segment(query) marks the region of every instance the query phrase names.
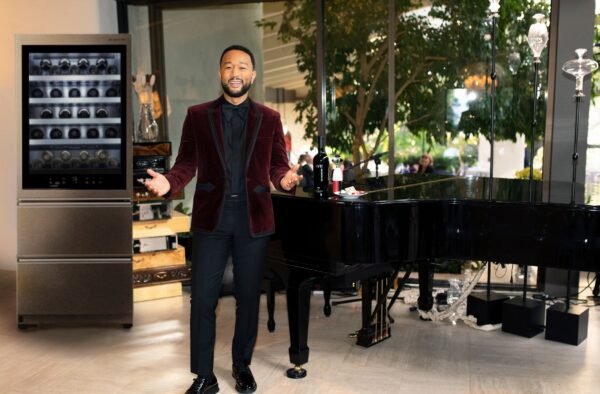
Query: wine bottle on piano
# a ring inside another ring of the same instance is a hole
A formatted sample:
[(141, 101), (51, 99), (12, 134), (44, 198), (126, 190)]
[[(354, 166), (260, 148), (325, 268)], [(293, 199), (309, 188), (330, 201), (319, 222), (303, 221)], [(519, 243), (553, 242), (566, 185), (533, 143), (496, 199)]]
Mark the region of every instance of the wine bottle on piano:
[(320, 198), (328, 198), (329, 174), (329, 160), (325, 152), (325, 136), (319, 136), (318, 145), (318, 154), (313, 158), (314, 174), (314, 185), (315, 197)]

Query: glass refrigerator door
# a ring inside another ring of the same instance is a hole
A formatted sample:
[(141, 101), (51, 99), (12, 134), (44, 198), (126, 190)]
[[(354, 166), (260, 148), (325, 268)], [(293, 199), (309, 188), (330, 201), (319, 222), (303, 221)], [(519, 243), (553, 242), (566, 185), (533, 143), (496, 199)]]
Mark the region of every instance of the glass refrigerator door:
[(126, 88), (126, 45), (24, 45), (22, 52), (23, 144), (22, 165), (23, 189), (126, 189)]

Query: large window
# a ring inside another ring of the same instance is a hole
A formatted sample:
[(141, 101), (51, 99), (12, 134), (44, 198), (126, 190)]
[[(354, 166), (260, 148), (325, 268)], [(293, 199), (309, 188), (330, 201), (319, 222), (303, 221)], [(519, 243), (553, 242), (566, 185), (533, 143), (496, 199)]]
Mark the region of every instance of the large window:
[[(508, 179), (529, 176), (528, 166), (533, 165), (537, 176), (542, 169), (548, 87), (548, 48), (541, 54), (537, 122), (533, 157), (529, 154), (533, 97), (533, 58), (527, 42), (527, 34), (535, 13), (545, 14), (545, 24), (550, 28), (550, 0), (502, 0), (494, 43), (487, 0), (461, 2), (438, 0), (421, 2), (396, 0), (394, 4), (394, 67), (390, 68), (388, 46), (390, 27), (389, 0), (328, 0), (324, 2), (326, 127), (328, 151), (360, 167), (356, 175), (384, 175), (390, 171), (405, 177), (423, 154), (432, 155), (436, 176), (487, 178), (490, 170), (491, 66), (493, 44), (496, 50), (494, 177)], [(317, 133), (317, 97), (321, 91), (317, 81), (316, 9), (314, 0), (252, 2), (192, 1), (166, 2), (121, 0), (127, 7), (127, 30), (133, 34), (134, 71), (157, 74), (157, 101), (162, 107), (159, 122), (164, 137), (170, 139), (177, 151), (182, 121), (188, 106), (214, 98), (220, 93), (216, 75), (220, 52), (226, 45), (237, 42), (255, 49), (259, 76), (251, 96), (281, 112), (285, 133), (291, 140), (290, 162), (294, 164), (302, 153), (315, 154)], [(600, 163), (597, 159), (600, 144), (595, 117), (599, 111), (591, 109), (586, 168), (586, 203), (597, 202)], [(395, 120), (393, 129), (394, 143), (391, 147), (387, 120), (391, 106)], [(485, 198), (485, 185), (470, 198)], [(496, 199), (514, 198), (515, 194), (499, 192)], [(387, 80), (391, 72), (394, 78), (393, 93)], [(392, 163), (384, 153), (390, 150), (395, 153)], [(509, 183), (503, 181), (496, 187), (499, 191)], [(526, 200), (527, 193), (517, 194), (517, 199)], [(536, 194), (539, 202), (542, 190), (538, 186)]]
[[(586, 158), (585, 193), (585, 201), (587, 204), (600, 205), (600, 96), (600, 73), (596, 72), (592, 78), (592, 96), (590, 106), (588, 125), (587, 153)], [(596, 0), (594, 39), (594, 51), (593, 55), (596, 61), (600, 63), (600, 0)]]

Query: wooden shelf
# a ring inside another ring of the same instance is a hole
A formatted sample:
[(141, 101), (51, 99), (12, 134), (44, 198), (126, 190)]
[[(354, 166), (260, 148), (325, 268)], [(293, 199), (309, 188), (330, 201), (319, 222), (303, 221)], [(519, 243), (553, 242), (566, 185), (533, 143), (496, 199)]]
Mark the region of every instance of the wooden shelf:
[(172, 218), (168, 219), (147, 221), (139, 221), (133, 222), (132, 230), (134, 239), (138, 239), (142, 238), (173, 235), (177, 233), (181, 233), (190, 231), (190, 219), (188, 215), (185, 215), (176, 211), (173, 211)]
[[(189, 280), (191, 276), (190, 267), (186, 267), (185, 248), (179, 244), (176, 249), (144, 253), (137, 253), (133, 255), (133, 268), (134, 302), (144, 301), (179, 296), (183, 295), (181, 281)], [(140, 239), (153, 237), (172, 236), (178, 233), (185, 233), (190, 231), (190, 216), (172, 210), (171, 218), (145, 221), (134, 221), (132, 225), (132, 233), (133, 239)], [(133, 156), (171, 156), (171, 143), (167, 141), (150, 143), (134, 143), (133, 150)], [(133, 202), (165, 201), (164, 199), (151, 195), (142, 187), (135, 187), (133, 195)], [(183, 191), (176, 196), (171, 196), (171, 199), (183, 199)], [(168, 169), (168, 157), (166, 161)]]
[(154, 268), (158, 268), (166, 266), (173, 266), (184, 265), (186, 264), (185, 253), (185, 248), (178, 244), (177, 249), (157, 252), (139, 253), (133, 255), (133, 271)]

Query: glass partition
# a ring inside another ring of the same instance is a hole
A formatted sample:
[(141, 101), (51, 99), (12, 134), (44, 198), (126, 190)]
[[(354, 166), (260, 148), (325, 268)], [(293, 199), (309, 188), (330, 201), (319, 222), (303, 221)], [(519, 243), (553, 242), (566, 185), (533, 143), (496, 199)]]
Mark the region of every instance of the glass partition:
[[(387, 174), (390, 168), (397, 176), (397, 187), (434, 181), (436, 185), (408, 192), (405, 197), (435, 198), (446, 197), (487, 199), (487, 178), (490, 174), (491, 64), (493, 43), (496, 49), (495, 64), (495, 112), (494, 177), (506, 180), (495, 180), (493, 199), (526, 201), (528, 182), (513, 178), (529, 178), (528, 167), (533, 160), (536, 178), (541, 178), (542, 152), (546, 106), (548, 50), (542, 52), (539, 83), (537, 126), (534, 144), (535, 159), (530, 158), (529, 149), (533, 108), (533, 57), (527, 42), (527, 34), (535, 13), (547, 15), (545, 24), (549, 24), (549, 1), (504, 1), (498, 17), (494, 44), (487, 0), (476, 0), (463, 5), (445, 1), (421, 2), (395, 1), (394, 70), (388, 68), (388, 2), (383, 0), (353, 1), (332, 0), (325, 2), (325, 64), (327, 76), (327, 142), (330, 155), (339, 154), (346, 165), (355, 164), (351, 178), (370, 178)], [(306, 137), (315, 145), (317, 133), (316, 101), (315, 10), (314, 1), (286, 1), (283, 19), (271, 22), (282, 46), (295, 40), (294, 52), (299, 72), (304, 73), (308, 91), (306, 96), (298, 98), (295, 107), (296, 115), (304, 124)], [(388, 91), (387, 75), (394, 72), (394, 162), (390, 164), (386, 152), (390, 149), (387, 129)], [(541, 201), (541, 187), (536, 185), (536, 200)], [(466, 182), (455, 177), (476, 177)], [(382, 186), (370, 179), (371, 186)], [(433, 162), (427, 170), (425, 162)]]
[[(585, 180), (585, 196), (584, 200), (586, 204), (596, 205), (600, 205), (600, 96), (600, 72), (596, 71), (591, 78), (592, 82), (592, 91), (589, 114)], [(596, 0), (593, 57), (595, 61), (600, 62), (600, 0)]]

